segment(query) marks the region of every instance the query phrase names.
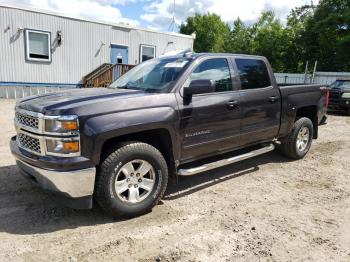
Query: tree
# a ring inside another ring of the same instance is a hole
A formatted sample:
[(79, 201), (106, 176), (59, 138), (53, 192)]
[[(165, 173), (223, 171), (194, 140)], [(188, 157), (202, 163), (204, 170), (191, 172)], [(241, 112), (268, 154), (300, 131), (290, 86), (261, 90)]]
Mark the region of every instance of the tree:
[(311, 5), (303, 5), (305, 6), (298, 7), (292, 10), (288, 16), (286, 30), (289, 35), (290, 43), (287, 50), (289, 60), (285, 61), (287, 71), (292, 72), (304, 72), (305, 67), (307, 62), (304, 45), (302, 39), (302, 35), (305, 30), (305, 26), (308, 19), (312, 16), (315, 6)]
[(262, 12), (260, 19), (253, 26), (252, 53), (262, 55), (267, 57), (275, 71), (279, 71), (284, 72), (289, 70), (286, 66), (286, 63), (289, 59), (287, 51), (292, 41), (288, 32), (284, 27), (279, 19), (275, 15), (272, 11)]
[(300, 39), (304, 49), (305, 59), (318, 61), (318, 69), (324, 71), (350, 71), (350, 0), (321, 0), (311, 16), (305, 21), (305, 28)]
[(186, 34), (190, 35), (194, 33), (196, 34), (196, 38), (194, 42), (194, 51), (199, 52), (225, 52), (225, 43), (228, 38), (230, 31), (229, 25), (221, 20), (220, 16), (213, 14), (208, 13), (204, 15), (196, 14), (192, 17), (187, 18), (186, 23), (182, 23), (180, 27), (180, 33)]
[(275, 71), (290, 71), (295, 72), (298, 63), (292, 63), (288, 52), (291, 48), (293, 41), (291, 32), (285, 28), (281, 22), (272, 11), (267, 11), (262, 13), (257, 22), (249, 26), (245, 25), (239, 18), (233, 22), (233, 24), (228, 43), (226, 44), (228, 52), (260, 55), (266, 56), (270, 61)]
[(225, 42), (225, 51), (232, 53), (251, 54), (252, 50), (251, 46), (252, 42), (252, 31), (250, 27), (245, 25), (241, 19), (237, 18), (233, 23), (232, 29)]
[(318, 70), (329, 71), (350, 71), (350, 0), (320, 0), (318, 6), (306, 5), (293, 9), (289, 15), (285, 26), (272, 11), (263, 12), (256, 23), (248, 25), (238, 18), (230, 25), (222, 21), (220, 17), (210, 13), (203, 15), (197, 14), (193, 17), (189, 17), (185, 23), (181, 25), (180, 32), (186, 34), (197, 33), (193, 48), (197, 52), (224, 52), (263, 55), (269, 59), (275, 71), (286, 72), (304, 72), (305, 61), (313, 62), (318, 60)]

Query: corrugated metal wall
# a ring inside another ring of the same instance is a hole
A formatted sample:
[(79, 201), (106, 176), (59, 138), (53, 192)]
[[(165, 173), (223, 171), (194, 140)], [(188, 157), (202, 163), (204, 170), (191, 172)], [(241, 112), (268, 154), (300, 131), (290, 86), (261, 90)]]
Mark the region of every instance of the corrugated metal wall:
[(305, 77), (305, 74), (282, 73), (275, 73), (275, 76), (278, 84), (294, 84), (307, 83), (323, 84), (328, 85), (332, 83), (337, 79), (342, 78), (350, 78), (350, 72), (316, 72), (313, 80), (312, 78), (312, 74), (307, 74)]
[(350, 78), (350, 72), (316, 72), (315, 76), (314, 83), (326, 84), (328, 85), (334, 82), (336, 79), (341, 78)]
[[(69, 89), (76, 87), (64, 86), (60, 87), (54, 86), (43, 86), (39, 87), (27, 86), (0, 86), (0, 98), (7, 98), (11, 99), (16, 98), (21, 98), (27, 96), (46, 93), (63, 91)], [(332, 72), (316, 72), (314, 82), (316, 84), (326, 84), (328, 85), (335, 81), (338, 78), (342, 78), (346, 77), (350, 78), (350, 72), (344, 72), (340, 73)], [(306, 75), (302, 74), (278, 73), (274, 73), (278, 84), (299, 84), (304, 83), (305, 76)], [(312, 83), (312, 75), (308, 74), (306, 78), (306, 84)]]
[(70, 89), (76, 89), (76, 87), (65, 87), (45, 86), (38, 87), (24, 86), (0, 86), (0, 98), (9, 99), (16, 99), (25, 97), (30, 96), (43, 94), (57, 92), (64, 91)]
[[(135, 64), (139, 63), (139, 58), (140, 44), (156, 45), (156, 55), (159, 56), (165, 51), (170, 51), (176, 49), (187, 49), (193, 47), (193, 39), (188, 36), (182, 36), (178, 34), (171, 34), (154, 32), (146, 30), (124, 28), (101, 23), (97, 23), (69, 18), (0, 6), (0, 82), (16, 82), (49, 83), (76, 84), (80, 82), (82, 77), (103, 63), (110, 62), (110, 44), (115, 44), (128, 46), (129, 50), (129, 64)], [(62, 45), (52, 49), (52, 63), (38, 62), (25, 62), (25, 56), (24, 35), (23, 31), (18, 31), (18, 28), (24, 28), (47, 31), (51, 32), (51, 42), (55, 41), (56, 35), (58, 30), (62, 30)], [(173, 44), (168, 45), (169, 42), (173, 42)]]
[[(283, 73), (277, 73), (273, 74), (275, 75), (277, 83), (282, 84), (293, 84), (304, 83), (305, 78), (305, 74), (301, 74)], [(306, 82), (308, 82), (307, 80)]]

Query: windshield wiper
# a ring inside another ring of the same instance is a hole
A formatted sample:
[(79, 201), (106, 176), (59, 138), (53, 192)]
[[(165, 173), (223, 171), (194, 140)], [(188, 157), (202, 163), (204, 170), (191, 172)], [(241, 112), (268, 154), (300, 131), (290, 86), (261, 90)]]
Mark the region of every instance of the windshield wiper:
[(126, 89), (130, 88), (126, 85), (122, 86), (118, 86), (114, 88), (121, 89)]
[(113, 88), (124, 89), (138, 89), (138, 88), (134, 86), (125, 85), (123, 86), (119, 86)]

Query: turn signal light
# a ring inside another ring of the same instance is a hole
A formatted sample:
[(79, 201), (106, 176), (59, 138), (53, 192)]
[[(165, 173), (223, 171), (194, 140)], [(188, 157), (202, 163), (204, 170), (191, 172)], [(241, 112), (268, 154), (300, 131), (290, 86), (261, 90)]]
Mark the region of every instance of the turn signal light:
[(63, 142), (63, 148), (65, 152), (78, 152), (79, 150), (79, 142), (75, 141), (71, 142)]
[(78, 128), (77, 121), (63, 121), (62, 124), (63, 130), (78, 130)]

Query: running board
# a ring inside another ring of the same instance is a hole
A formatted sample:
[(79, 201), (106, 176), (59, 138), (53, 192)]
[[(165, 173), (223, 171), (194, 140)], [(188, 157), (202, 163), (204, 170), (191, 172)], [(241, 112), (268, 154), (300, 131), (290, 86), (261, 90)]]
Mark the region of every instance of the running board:
[(215, 162), (205, 164), (201, 166), (196, 167), (187, 169), (179, 169), (177, 173), (177, 175), (182, 176), (189, 176), (193, 175), (207, 171), (221, 167), (227, 165), (234, 163), (254, 157), (274, 150), (275, 148), (274, 144), (270, 144), (264, 147), (244, 154), (229, 158), (220, 160)]

